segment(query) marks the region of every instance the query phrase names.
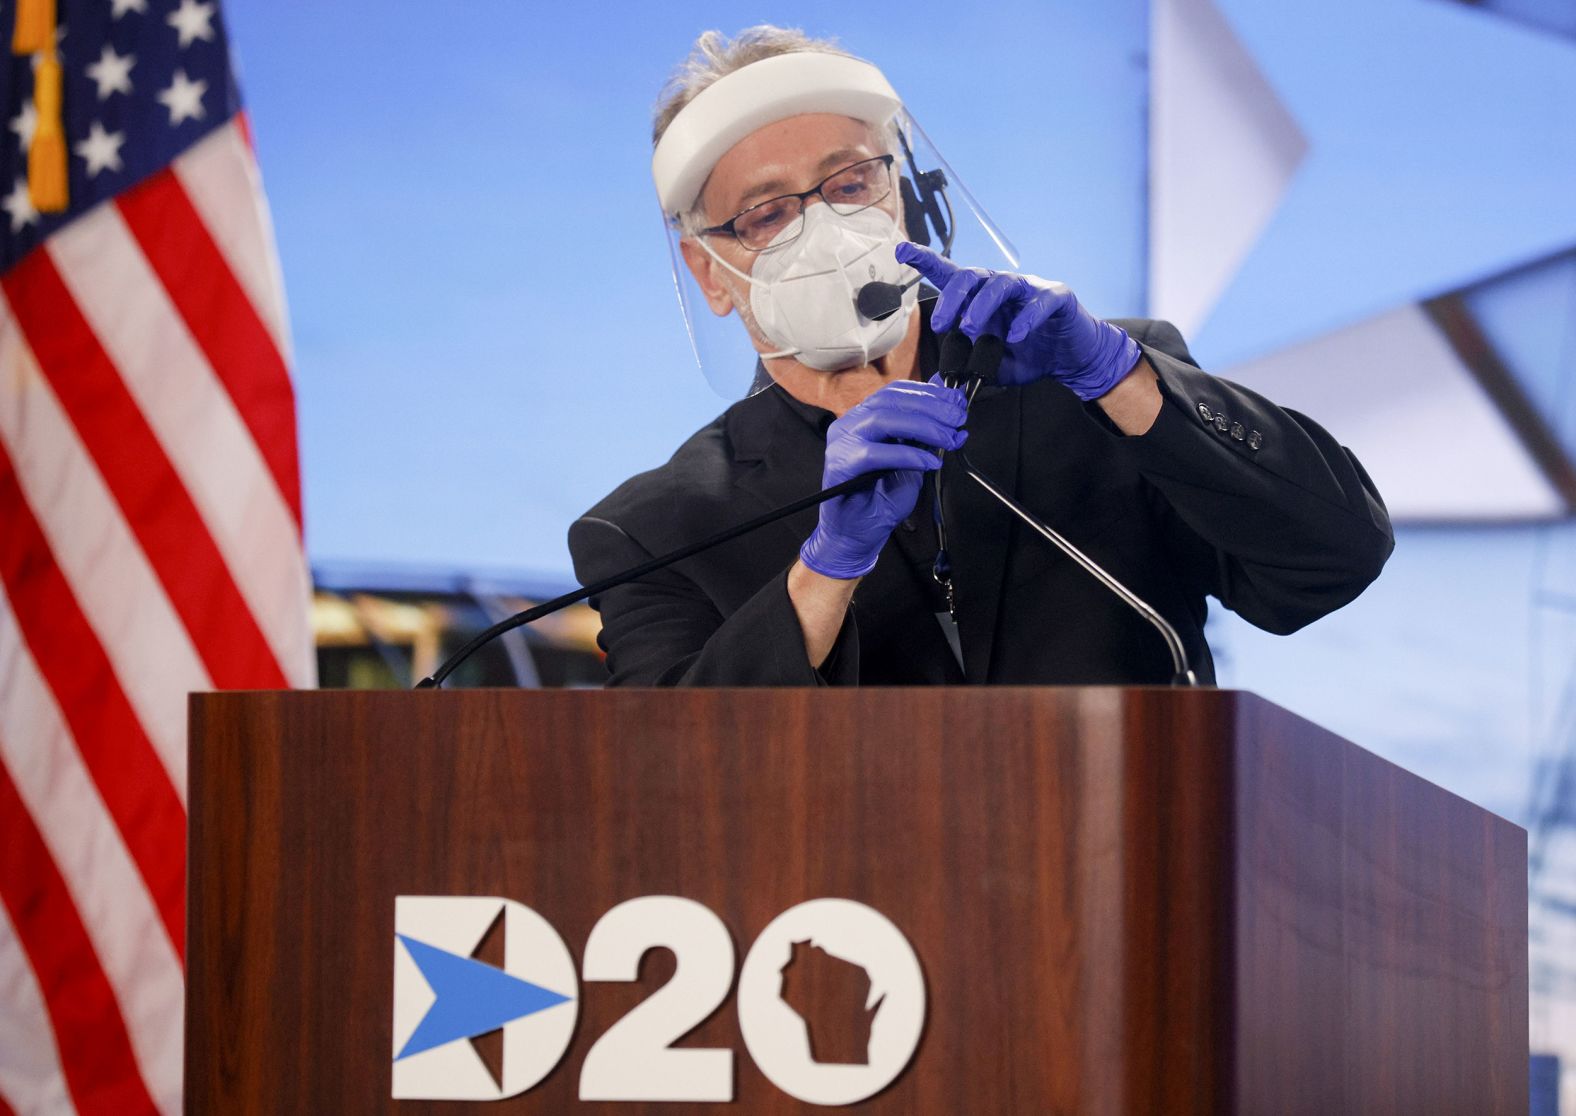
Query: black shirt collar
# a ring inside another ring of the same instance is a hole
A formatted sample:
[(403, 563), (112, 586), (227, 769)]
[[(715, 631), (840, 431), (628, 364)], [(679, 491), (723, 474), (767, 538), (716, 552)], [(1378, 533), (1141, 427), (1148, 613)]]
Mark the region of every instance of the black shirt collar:
[[(792, 412), (824, 438), (826, 430), (835, 417), (831, 411), (798, 400), (777, 383), (771, 379), (763, 363), (758, 359), (751, 394), (764, 390), (775, 392)], [(930, 323), (931, 312), (937, 293), (922, 285), (917, 308), (921, 324), (921, 334), (916, 355), (921, 380), (927, 380), (937, 371), (939, 347)]]

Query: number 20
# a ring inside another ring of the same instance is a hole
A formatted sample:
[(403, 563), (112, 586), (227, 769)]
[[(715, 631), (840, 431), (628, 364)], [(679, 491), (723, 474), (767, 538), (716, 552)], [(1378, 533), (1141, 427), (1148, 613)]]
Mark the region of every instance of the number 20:
[[(850, 1104), (874, 1095), (899, 1075), (919, 1045), (925, 1014), (924, 977), (916, 955), (903, 933), (879, 912), (851, 900), (827, 898), (806, 901), (784, 912), (761, 931), (744, 962), (737, 994), (740, 1031), (755, 1065), (777, 1087), (802, 1102), (823, 1105)], [(733, 985), (735, 956), (731, 936), (722, 921), (700, 902), (672, 896), (645, 896), (621, 903), (596, 922), (586, 943), (582, 967), (584, 981), (635, 981), (643, 955), (653, 947), (669, 947), (678, 963), (672, 979), (613, 1025), (595, 1042), (581, 1066), (580, 1099), (591, 1101), (669, 1101), (728, 1102), (734, 1099), (734, 1051), (722, 1048), (672, 1048), (672, 1044), (697, 1027), (723, 1003)], [(868, 1065), (815, 1065), (805, 1041), (784, 1037), (792, 1031), (804, 1035), (803, 1024), (781, 998), (781, 973), (790, 943), (815, 939), (826, 951), (873, 955), (880, 972), (883, 1030), (871, 1032)]]

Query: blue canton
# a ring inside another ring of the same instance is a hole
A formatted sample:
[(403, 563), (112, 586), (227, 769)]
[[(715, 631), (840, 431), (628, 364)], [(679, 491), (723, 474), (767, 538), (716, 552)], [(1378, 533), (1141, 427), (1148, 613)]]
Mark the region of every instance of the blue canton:
[(63, 121), (69, 164), (69, 208), (65, 213), (36, 214), (26, 196), (27, 163), (25, 139), (33, 127), (33, 57), (9, 52), (10, 26), (6, 20), (5, 49), (0, 52), (0, 87), (6, 92), (0, 150), (0, 274), (7, 270), (59, 228), (167, 166), (182, 151), (231, 119), (241, 106), (218, 0), (59, 0), (57, 51), (64, 74)]

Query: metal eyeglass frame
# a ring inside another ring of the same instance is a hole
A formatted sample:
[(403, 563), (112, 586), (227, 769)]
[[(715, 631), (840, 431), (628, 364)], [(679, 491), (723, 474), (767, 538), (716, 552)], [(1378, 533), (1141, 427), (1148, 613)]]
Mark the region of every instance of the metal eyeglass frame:
[[(829, 174), (813, 187), (803, 192), (778, 195), (741, 210), (723, 224), (698, 230), (697, 235), (730, 235), (744, 250), (756, 253), (791, 243), (802, 233), (802, 229), (782, 245), (767, 244), (759, 248), (752, 248), (739, 237), (735, 223), (751, 212), (776, 203), (792, 200), (799, 204), (799, 211), (795, 219), (803, 219), (806, 200), (817, 195), (840, 216), (849, 216), (877, 205), (893, 194), (893, 184), (891, 170), (896, 158), (894, 154), (888, 153), (851, 163)], [(874, 162), (882, 162), (887, 173), (887, 191), (879, 197), (855, 209), (842, 212), (821, 192), (827, 183), (857, 167)]]

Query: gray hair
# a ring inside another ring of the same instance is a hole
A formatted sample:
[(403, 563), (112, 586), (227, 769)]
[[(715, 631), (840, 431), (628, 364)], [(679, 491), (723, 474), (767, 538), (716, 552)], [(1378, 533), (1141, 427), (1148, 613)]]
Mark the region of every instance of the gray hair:
[(815, 39), (798, 29), (762, 24), (742, 30), (731, 41), (717, 30), (704, 31), (695, 41), (688, 57), (671, 75), (660, 91), (653, 112), (652, 142), (655, 147), (677, 114), (705, 89), (722, 78), (756, 61), (794, 52), (817, 52), (852, 57), (831, 39)]
[[(688, 58), (673, 72), (660, 91), (653, 112), (652, 143), (656, 145), (679, 112), (704, 90), (722, 78), (756, 61), (794, 52), (817, 52), (849, 57), (856, 57), (837, 45), (836, 40), (811, 37), (799, 29), (762, 24), (743, 30), (730, 40), (717, 30), (704, 31), (695, 41)], [(698, 196), (690, 209), (679, 217), (679, 229), (687, 235), (692, 235), (705, 225), (704, 207)], [(896, 151), (895, 134), (886, 139), (892, 151)]]

